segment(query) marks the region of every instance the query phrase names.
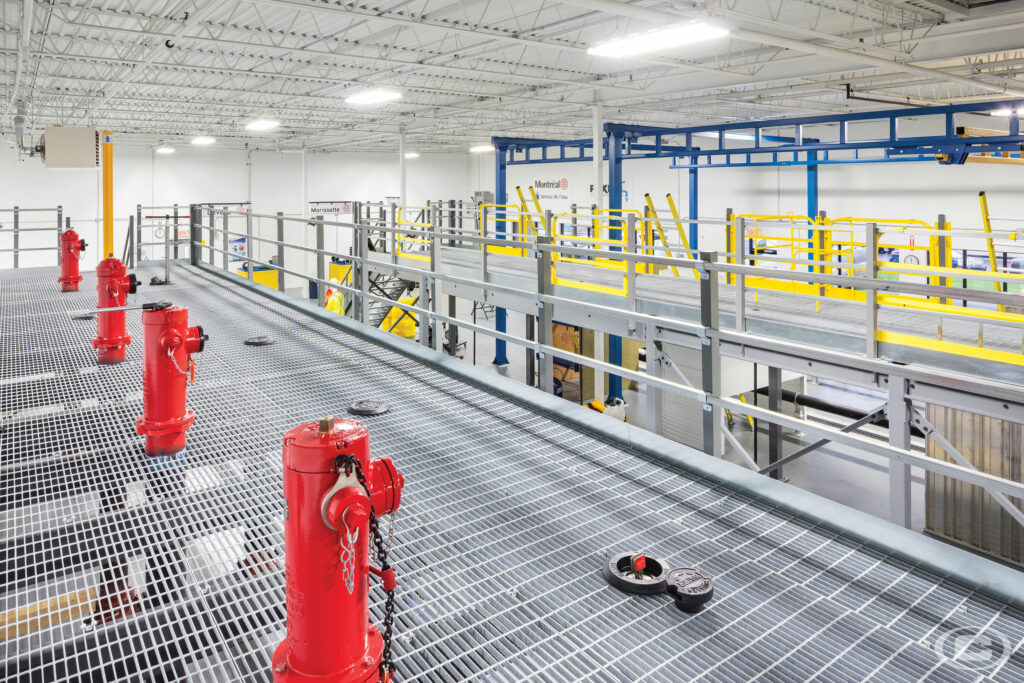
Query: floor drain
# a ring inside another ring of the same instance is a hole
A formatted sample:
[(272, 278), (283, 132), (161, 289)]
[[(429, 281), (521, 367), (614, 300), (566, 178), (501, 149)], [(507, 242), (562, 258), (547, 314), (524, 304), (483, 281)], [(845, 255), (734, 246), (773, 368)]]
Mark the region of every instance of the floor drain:
[(275, 340), (269, 336), (257, 336), (255, 337), (249, 338), (244, 341), (244, 344), (250, 346), (265, 346), (273, 344)]
[(386, 402), (381, 400), (367, 399), (355, 401), (348, 406), (348, 413), (361, 416), (370, 416), (385, 413), (390, 410), (390, 405)]

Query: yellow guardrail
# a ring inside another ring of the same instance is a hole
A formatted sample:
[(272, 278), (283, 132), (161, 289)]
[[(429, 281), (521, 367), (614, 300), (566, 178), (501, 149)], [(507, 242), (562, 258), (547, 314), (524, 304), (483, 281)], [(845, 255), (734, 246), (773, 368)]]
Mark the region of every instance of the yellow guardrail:
[[(867, 271), (866, 239), (855, 234), (866, 224), (878, 226), (877, 247), (900, 250), (903, 263), (876, 262), (875, 267), (880, 276), (916, 278), (937, 286), (973, 279), (971, 269), (952, 266), (952, 225), (911, 219), (845, 217), (833, 218), (788, 214), (739, 214), (730, 216), (726, 227), (727, 263), (737, 263), (737, 240), (752, 240), (753, 248), (739, 250), (744, 261), (763, 267), (854, 277)], [(587, 246), (593, 253), (587, 256), (552, 254), (552, 284), (614, 296), (629, 296), (628, 262), (615, 258), (614, 251), (625, 251), (630, 243), (627, 216), (636, 215), (636, 253), (674, 257), (664, 221), (674, 222), (682, 250), (690, 251), (685, 221), (681, 219), (671, 194), (666, 196), (671, 217), (660, 217), (649, 195), (644, 196), (644, 212), (628, 209), (598, 209), (593, 214), (565, 212), (557, 215), (552, 225), (546, 227), (540, 202), (532, 186), (528, 196), (517, 186), (519, 204), (481, 204), (480, 237), (489, 237), (489, 225), (505, 224), (510, 246), (486, 245), (487, 253), (527, 256), (526, 241), (549, 229), (554, 243)], [(979, 326), (978, 346), (942, 340), (940, 320), (934, 337), (879, 329), (875, 340), (1024, 366), (1023, 354), (984, 347), (981, 325), (1003, 323), (1024, 326), (1024, 314), (955, 305), (951, 299), (879, 292), (876, 301), (879, 306), (922, 311), (950, 318), (976, 321)], [(830, 299), (861, 303), (868, 298), (853, 280), (848, 286), (778, 278), (766, 274), (745, 277), (745, 287), (758, 293), (772, 291), (814, 297), (818, 312), (822, 302)], [(986, 220), (985, 232), (955, 232), (987, 239), (990, 272), (1002, 276), (992, 287), (1000, 292), (1004, 281), (1024, 283), (1024, 274), (997, 273), (991, 227)], [(572, 263), (615, 273), (612, 285), (565, 274), (565, 268)], [(574, 235), (564, 229), (576, 219), (584, 219), (590, 226), (590, 235)], [(642, 263), (636, 265), (636, 274), (657, 274), (666, 268)], [(429, 239), (403, 235), (398, 244), (429, 244)], [(431, 224), (403, 220), (399, 209), (398, 226), (427, 227)], [(407, 258), (430, 260), (425, 254), (405, 252)], [(669, 266), (673, 277), (681, 277), (680, 268)], [(907, 254), (919, 255), (919, 263), (908, 262)], [(983, 217), (987, 219), (986, 203), (981, 195)], [(612, 230), (622, 230), (621, 237), (611, 238)], [(739, 219), (743, 219), (744, 231), (740, 234)], [(699, 279), (698, 270), (690, 269), (693, 276)]]
[[(561, 286), (617, 296), (628, 296), (627, 263), (623, 261), (595, 256), (591, 258), (585, 258), (563, 255), (558, 252), (552, 252), (552, 283)], [(609, 251), (614, 247), (625, 248), (626, 239), (611, 239), (599, 237), (600, 231), (595, 218), (593, 232), (594, 236), (579, 236), (565, 233), (559, 228), (566, 223), (565, 219), (571, 219), (591, 215), (566, 212), (559, 214), (552, 229), (552, 240), (557, 243), (582, 244), (587, 245), (596, 251), (604, 249)], [(559, 274), (559, 265), (565, 263), (576, 263), (607, 270), (622, 272), (621, 286), (616, 287), (572, 279)]]
[[(410, 236), (399, 233), (396, 238), (396, 256), (426, 262), (430, 261), (430, 256), (421, 252), (406, 249), (407, 244), (413, 245), (417, 244), (429, 247), (430, 240), (425, 238), (415, 237)], [(403, 227), (431, 227), (431, 222), (403, 221), (402, 214), (405, 207), (398, 207), (396, 215), (396, 227), (400, 228)], [(423, 212), (428, 216), (430, 211), (429, 207), (424, 207)]]
[[(481, 209), (480, 236), (485, 238), (488, 234), (487, 223), (489, 219), (497, 223), (511, 224), (506, 226), (505, 239), (514, 242), (527, 242), (527, 230), (526, 223), (527, 217), (521, 207), (514, 204), (481, 204), (479, 208)], [(493, 245), (486, 245), (487, 253), (520, 256), (526, 256), (526, 249), (522, 247), (509, 247)], [(492, 215), (500, 212), (502, 216)], [(510, 211), (514, 217), (509, 217)], [(491, 209), (495, 210), (492, 214)]]

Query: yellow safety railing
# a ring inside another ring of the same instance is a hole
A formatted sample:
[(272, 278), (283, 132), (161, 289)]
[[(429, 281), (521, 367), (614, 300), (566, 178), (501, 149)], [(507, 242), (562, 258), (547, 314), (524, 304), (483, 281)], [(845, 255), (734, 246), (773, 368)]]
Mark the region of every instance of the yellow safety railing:
[[(429, 255), (421, 252), (423, 251), (415, 251), (406, 248), (406, 245), (423, 245), (429, 249), (430, 240), (427, 238), (415, 237), (399, 233), (396, 238), (396, 255), (400, 257), (427, 262), (431, 261)], [(402, 214), (405, 207), (398, 207), (396, 215), (396, 228), (409, 227), (430, 228), (431, 224), (429, 221), (425, 222), (407, 221), (403, 221)], [(425, 215), (429, 215), (430, 210), (429, 206), (423, 209)]]
[[(526, 217), (521, 207), (514, 204), (483, 204), (479, 207), (481, 211), (480, 232), (481, 237), (488, 236), (487, 220), (505, 224), (505, 239), (514, 242), (527, 242), (527, 236)], [(526, 249), (522, 247), (509, 247), (493, 245), (486, 245), (487, 253), (520, 256), (526, 256)], [(502, 216), (492, 215), (501, 212)]]
[[(627, 262), (621, 260), (597, 256), (586, 258), (564, 255), (556, 251), (552, 253), (552, 284), (618, 296), (628, 296)], [(601, 225), (599, 218), (600, 214), (611, 216), (623, 213), (623, 210), (610, 210), (604, 209), (595, 216), (593, 222), (593, 236), (578, 236), (561, 232), (561, 226), (575, 218), (590, 215), (586, 214), (563, 213), (559, 214), (552, 229), (552, 240), (561, 243), (581, 243), (588, 246), (595, 251), (610, 251), (614, 248), (625, 251), (628, 242), (625, 236), (626, 226)], [(622, 272), (621, 286), (612, 286), (572, 279), (558, 274), (558, 266), (562, 263), (576, 263), (607, 270)], [(616, 229), (622, 230), (624, 236), (618, 239), (604, 238), (600, 237), (603, 227), (609, 230)]]

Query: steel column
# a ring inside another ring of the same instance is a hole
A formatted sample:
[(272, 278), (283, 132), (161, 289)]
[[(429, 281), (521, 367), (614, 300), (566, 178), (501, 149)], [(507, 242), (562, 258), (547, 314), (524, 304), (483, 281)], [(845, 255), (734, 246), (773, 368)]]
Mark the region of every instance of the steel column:
[[(611, 214), (609, 221), (609, 240), (622, 240), (621, 221), (614, 216), (622, 210), (623, 190), (622, 159), (624, 134), (620, 132), (614, 132), (606, 138), (608, 147), (607, 153), (609, 172), (609, 207)], [(622, 367), (622, 338), (615, 335), (609, 335), (608, 352), (608, 363)], [(607, 402), (623, 398), (621, 376), (609, 374)], [(621, 251), (621, 247), (612, 245), (610, 251)]]
[[(698, 219), (698, 172), (697, 163), (698, 157), (694, 156), (690, 159), (693, 167), (688, 170), (688, 197), (689, 209), (688, 213), (690, 221), (688, 228), (689, 240), (690, 248), (694, 250), (699, 249), (699, 234), (697, 222), (693, 222)], [(693, 258), (690, 254), (686, 258)]]
[[(806, 182), (807, 216), (813, 220), (819, 214), (819, 188), (818, 165), (814, 163), (808, 163), (806, 173)], [(813, 230), (808, 230), (808, 249), (814, 249)], [(809, 162), (817, 160), (818, 156), (817, 151), (808, 151), (807, 156)], [(813, 272), (813, 266), (807, 265), (808, 272)]]
[[(907, 380), (891, 374), (888, 379), (889, 385), (889, 396), (887, 409), (889, 426), (889, 442), (891, 446), (906, 450), (910, 449), (911, 421), (909, 401), (907, 397)], [(909, 465), (889, 459), (890, 522), (909, 528), (911, 524), (911, 469)]]
[(276, 227), (276, 238), (278, 242), (277, 248), (278, 284), (278, 290), (284, 293), (285, 287), (285, 274), (283, 269), (285, 266), (284, 228), (283, 212), (277, 212)]
[[(229, 250), (229, 215), (227, 211), (227, 207), (225, 207), (222, 216), (221, 248), (222, 250), (222, 267), (225, 272), (229, 271), (229, 261), (230, 257)], [(211, 225), (215, 224), (212, 212), (213, 208), (211, 204)], [(213, 233), (212, 229), (210, 234), (211, 240), (211, 247), (213, 243)], [(248, 253), (249, 245), (247, 242), (246, 250)]]
[(201, 210), (199, 205), (191, 204), (189, 213), (190, 215), (189, 223), (190, 245), (190, 264), (195, 267), (200, 262), (201, 256)]
[[(781, 393), (781, 368), (769, 366), (768, 370), (769, 392), (769, 410), (780, 413)], [(774, 465), (779, 461), (781, 454), (781, 426), (774, 422), (769, 422), (769, 466)], [(781, 467), (777, 467), (769, 472), (770, 478), (781, 479)]]
[[(877, 334), (878, 320), (877, 289), (865, 288), (865, 313), (866, 317), (865, 332), (866, 347), (865, 352), (868, 358), (876, 358), (878, 354)], [(866, 270), (865, 274), (868, 279), (876, 279), (878, 274), (877, 255), (877, 247), (878, 233), (876, 224), (872, 223), (866, 226), (865, 231), (866, 253)]]
[(56, 219), (57, 227), (57, 265), (60, 266), (62, 261), (61, 236), (63, 231), (63, 220), (62, 216), (63, 212), (62, 205), (57, 205), (57, 221)]
[[(142, 209), (141, 204), (137, 204), (136, 208), (135, 231), (136, 229), (135, 242), (135, 252), (136, 250), (135, 261), (136, 266), (141, 265), (142, 257), (142, 246), (143, 242), (142, 235)], [(199, 219), (201, 222), (201, 213)]]
[(317, 288), (317, 302), (319, 307), (324, 308), (326, 288), (324, 284), (326, 277), (327, 270), (324, 250), (325, 246), (324, 231), (324, 221), (322, 213), (316, 217), (314, 222), (315, 226), (316, 262)]
[[(495, 202), (499, 207), (507, 202), (507, 161), (508, 145), (495, 145)], [(504, 366), (509, 364), (507, 353), (507, 342), (503, 339), (495, 339), (495, 355), (493, 361), (493, 365)], [(495, 330), (501, 333), (507, 333), (507, 313), (504, 307), (495, 307)], [(504, 223), (505, 213), (503, 209), (497, 208), (495, 218), (495, 239), (505, 239), (505, 228)], [(484, 254), (486, 255), (487, 248), (484, 244)]]
[(16, 270), (19, 266), (19, 231), (20, 211), (18, 206), (13, 206), (13, 249), (12, 253), (13, 259), (13, 266)]
[[(703, 391), (711, 397), (718, 397), (720, 393), (720, 368), (721, 358), (718, 340), (708, 333), (718, 330), (719, 322), (718, 298), (719, 294), (717, 273), (708, 271), (705, 266), (700, 272), (700, 303), (701, 323), (705, 330), (701, 340), (701, 375)], [(706, 454), (720, 456), (719, 435), (721, 428), (721, 408), (705, 402), (703, 406), (703, 449)], [(717, 252), (699, 252), (699, 258), (706, 263), (714, 263), (717, 259)]]

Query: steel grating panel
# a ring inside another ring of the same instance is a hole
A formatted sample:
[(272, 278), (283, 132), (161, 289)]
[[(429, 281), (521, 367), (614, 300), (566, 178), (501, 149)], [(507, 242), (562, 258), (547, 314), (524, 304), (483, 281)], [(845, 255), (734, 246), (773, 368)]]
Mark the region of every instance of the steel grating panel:
[[(197, 415), (184, 456), (156, 461), (142, 457), (132, 420), (141, 412), (141, 343), (131, 345), (127, 364), (97, 370), (89, 343), (95, 322), (70, 320), (63, 311), (91, 306), (95, 279), (88, 273), (79, 294), (60, 295), (52, 269), (0, 274), (0, 448), (3, 536), (3, 612), (13, 613), (45, 600), (86, 591), (85, 607), (52, 625), (16, 616), (1, 645), (5, 681), (157, 678), (214, 681), (268, 680), (270, 653), (283, 636), (284, 616), (280, 442), (285, 430), (365, 397), (387, 399), (393, 411), (367, 419), (374, 456), (391, 456), (406, 479), (393, 553), (399, 582), (395, 648), (401, 680), (633, 680), (978, 680), (1024, 680), (1024, 613), (726, 487), (662, 466), (460, 380), (197, 271), (179, 267), (173, 286), (140, 288), (137, 302), (167, 298), (190, 308), (190, 319), (212, 335), (188, 398)], [(642, 548), (680, 565), (698, 565), (716, 578), (716, 599), (699, 615), (684, 615), (666, 597), (629, 597), (606, 586), (597, 569), (612, 551)], [(957, 628), (978, 628), (1005, 638), (1014, 655), (979, 673), (939, 655), (932, 644)], [(130, 588), (137, 593), (120, 601), (135, 614), (116, 616), (112, 597)], [(241, 340), (263, 333), (277, 339), (270, 347), (246, 347)], [(129, 332), (140, 335), (139, 315), (129, 315)], [(107, 622), (91, 626), (90, 611)]]

